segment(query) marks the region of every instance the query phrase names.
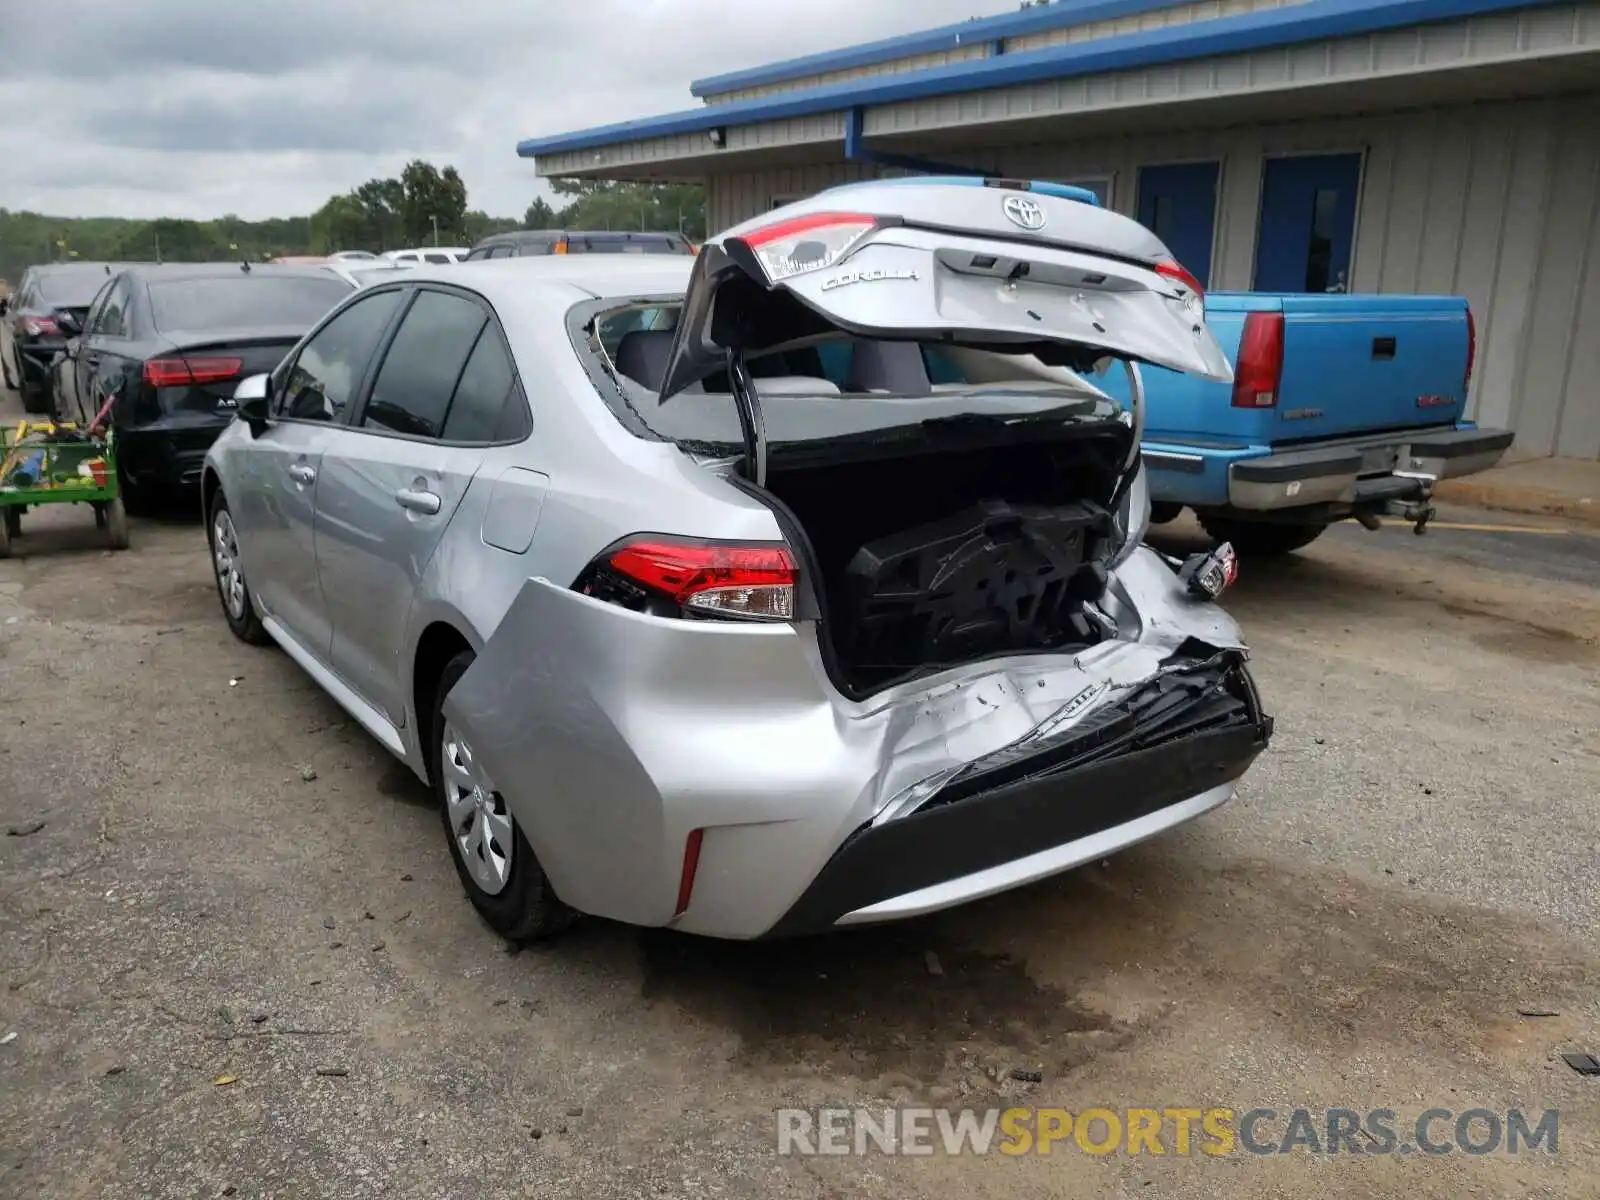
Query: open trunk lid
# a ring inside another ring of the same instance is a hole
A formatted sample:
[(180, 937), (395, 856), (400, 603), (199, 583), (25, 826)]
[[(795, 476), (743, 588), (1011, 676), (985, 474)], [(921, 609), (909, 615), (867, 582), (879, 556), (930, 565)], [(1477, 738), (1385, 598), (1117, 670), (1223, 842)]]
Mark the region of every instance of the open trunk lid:
[(707, 241), (695, 263), (660, 391), (662, 403), (718, 371), (729, 370), (753, 464), (764, 462), (759, 405), (753, 388), (740, 383), (742, 359), (840, 335), (927, 342), (1035, 355), (1048, 364), (1084, 371), (1107, 358), (1148, 363), (1222, 382), (1232, 381), (1232, 366), (1204, 322), (1204, 292), (1152, 233), (1128, 218), (1023, 182), (901, 181), (849, 185), (774, 211)]

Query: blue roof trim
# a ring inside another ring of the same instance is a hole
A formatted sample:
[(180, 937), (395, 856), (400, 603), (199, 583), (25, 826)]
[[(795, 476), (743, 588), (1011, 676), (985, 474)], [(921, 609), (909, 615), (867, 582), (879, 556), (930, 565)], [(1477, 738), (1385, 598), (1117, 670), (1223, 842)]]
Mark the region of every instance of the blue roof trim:
[(880, 105), (1251, 51), (1315, 40), (1359, 35), (1418, 24), (1555, 4), (1561, 0), (1310, 0), (1295, 6), (1097, 40), (915, 72), (885, 76), (716, 105), (521, 142), (517, 154), (526, 157), (582, 151), (627, 142), (843, 110), (856, 106)]
[(1114, 19), (1187, 4), (1192, 0), (1062, 0), (1039, 8), (968, 21), (835, 50), (808, 55), (694, 81), (690, 85), (690, 94), (699, 98), (836, 71), (849, 70), (878, 63), (1025, 36), (1055, 29)]
[[(827, 188), (821, 194), (828, 194), (866, 187), (877, 187), (894, 184), (937, 184), (953, 186), (990, 186), (989, 177), (960, 176), (918, 175), (875, 180), (856, 181)], [(1029, 180), (1019, 189), (1099, 207), (1101, 202), (1094, 192), (1077, 186), (1049, 181)]]

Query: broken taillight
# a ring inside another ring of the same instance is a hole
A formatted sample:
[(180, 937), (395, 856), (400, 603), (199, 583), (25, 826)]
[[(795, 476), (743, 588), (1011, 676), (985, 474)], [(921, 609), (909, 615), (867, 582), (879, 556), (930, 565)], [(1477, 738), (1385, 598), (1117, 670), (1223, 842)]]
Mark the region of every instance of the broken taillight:
[(1237, 555), (1230, 543), (1224, 542), (1210, 551), (1190, 556), (1179, 569), (1179, 577), (1191, 595), (1204, 600), (1215, 600), (1236, 581), (1238, 573)]
[[(795, 617), (798, 570), (793, 553), (787, 545), (712, 542), (644, 536), (624, 542), (602, 554), (579, 581), (578, 590), (599, 599), (655, 614), (770, 621), (787, 621)], [(662, 601), (676, 608), (676, 614), (662, 613)]]
[(1203, 302), (1206, 289), (1192, 273), (1175, 260), (1168, 259), (1156, 263), (1154, 269), (1156, 273), (1181, 285), (1191, 291)]
[(839, 261), (862, 239), (877, 227), (878, 219), (867, 215), (843, 213), (814, 213), (787, 219), (746, 234), (739, 238), (756, 258), (769, 283), (774, 283), (829, 266)]

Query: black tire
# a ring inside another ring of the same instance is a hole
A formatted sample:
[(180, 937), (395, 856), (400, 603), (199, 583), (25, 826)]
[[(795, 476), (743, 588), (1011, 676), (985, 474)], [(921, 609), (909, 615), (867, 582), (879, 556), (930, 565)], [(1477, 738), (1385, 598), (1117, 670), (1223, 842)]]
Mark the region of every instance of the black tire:
[(4, 524), (5, 530), (9, 537), (13, 539), (21, 536), (22, 530), (21, 524), (22, 510), (21, 506), (10, 505), (4, 508)]
[(1230, 542), (1236, 553), (1245, 558), (1262, 558), (1281, 557), (1309, 545), (1327, 529), (1327, 523), (1282, 523), (1241, 520), (1216, 516), (1201, 515), (1199, 519), (1203, 528), (1216, 542)]
[(1177, 519), (1183, 511), (1184, 505), (1172, 502), (1151, 502), (1150, 523), (1154, 525), (1164, 525)]
[(114, 550), (125, 550), (129, 548), (130, 538), (127, 513), (122, 499), (119, 495), (107, 502), (104, 508), (104, 522), (109, 546)]
[(138, 484), (119, 462), (117, 470), (118, 491), (128, 514), (139, 516), (148, 516), (153, 514), (155, 498), (150, 489)]
[[(544, 940), (560, 933), (571, 924), (576, 914), (556, 897), (524, 834), (508, 814), (513, 842), (509, 875), (499, 892), (486, 892), (472, 876), (459, 843), (449, 804), (450, 784), (442, 768), (443, 736), (446, 726), (443, 708), (446, 697), (474, 660), (473, 652), (465, 649), (450, 660), (441, 673), (426, 731), (428, 769), (439, 808), (448, 849), (467, 895), (482, 918), (498, 935), (514, 943)], [(495, 792), (491, 800), (504, 811), (504, 800)]]
[[(271, 639), (255, 612), (252, 595), (240, 569), (238, 576), (238, 584), (243, 598), (242, 611), (237, 616), (231, 608), (216, 545), (216, 531), (219, 514), (228, 514), (228, 507), (224, 496), (219, 488), (206, 515), (206, 532), (208, 548), (213, 565), (213, 575), (223, 613), (231, 632), (243, 642), (253, 645), (267, 645)], [(234, 541), (233, 560), (237, 569), (237, 536), (235, 532)], [(228, 515), (228, 528), (232, 529), (231, 514)], [(120, 498), (111, 503), (119, 504)]]
[(14, 376), (9, 356), (0, 356), (0, 375), (3, 375), (4, 388), (15, 389), (19, 385)]
[(32, 415), (51, 415), (53, 407), (48, 388), (29, 387), (25, 377), (19, 381), (18, 390), (25, 413)]
[(0, 559), (9, 558), (11, 554), (12, 544), (9, 522), (0, 520)]

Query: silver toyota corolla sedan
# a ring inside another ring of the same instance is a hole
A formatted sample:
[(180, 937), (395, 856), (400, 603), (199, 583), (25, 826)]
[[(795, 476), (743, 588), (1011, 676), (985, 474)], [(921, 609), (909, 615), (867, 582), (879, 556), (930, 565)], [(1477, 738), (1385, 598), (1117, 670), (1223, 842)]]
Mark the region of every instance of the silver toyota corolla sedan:
[[(707, 242), (697, 258), (578, 256), (423, 267), (353, 292), (271, 373), (240, 385), (237, 420), (212, 447), (203, 477), (206, 524), (224, 616), (239, 638), (277, 644), (437, 794), (449, 849), (469, 896), (492, 928), (514, 940), (552, 934), (576, 912), (736, 939), (812, 931), (927, 913), (1034, 881), (1150, 837), (1221, 805), (1270, 736), (1237, 626), (1212, 601), (1233, 574), (1227, 547), (1179, 564), (1142, 545), (1149, 507), (1139, 455), (1139, 363), (1225, 380), (1232, 370), (1205, 325), (1203, 291), (1150, 232), (1069, 189), (1003, 181), (923, 180), (849, 185), (762, 216)], [(1127, 371), (1133, 401), (1124, 407), (1094, 383), (1104, 370)]]

